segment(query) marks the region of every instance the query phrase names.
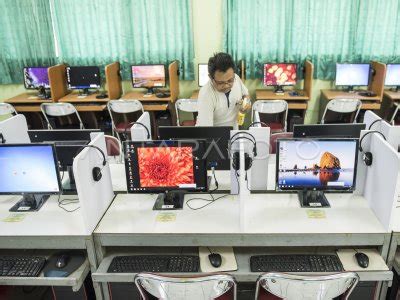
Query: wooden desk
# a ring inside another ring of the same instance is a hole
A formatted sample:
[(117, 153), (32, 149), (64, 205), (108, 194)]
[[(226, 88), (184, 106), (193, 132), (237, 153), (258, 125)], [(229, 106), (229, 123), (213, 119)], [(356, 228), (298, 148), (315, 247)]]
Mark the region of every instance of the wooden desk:
[(35, 104), (39, 105), (43, 103), (51, 103), (52, 101), (52, 99), (40, 99), (37, 95), (37, 93), (24, 93), (22, 94), (21, 94), (6, 100), (4, 102), (14, 105), (15, 104)]
[(77, 93), (73, 92), (73, 93), (68, 94), (57, 101), (60, 102), (67, 102), (72, 104), (77, 103), (107, 103), (109, 100), (109, 98), (99, 99), (95, 98), (101, 93), (94, 93), (87, 96), (81, 96)]
[(138, 92), (135, 91), (124, 94), (121, 98), (122, 99), (134, 99), (138, 100), (142, 102), (149, 101), (171, 102), (172, 102), (172, 98), (171, 97), (163, 98), (159, 98), (154, 94), (147, 96), (144, 95), (146, 94), (139, 92)]
[(302, 90), (300, 90), (296, 91), (302, 96), (293, 96), (289, 95), (289, 91), (287, 91), (282, 94), (277, 94), (272, 90), (266, 90), (262, 89), (264, 90), (256, 90), (256, 100), (276, 100), (297, 101), (308, 101), (311, 99), (310, 98), (306, 91)]
[(336, 90), (326, 89), (321, 91), (321, 97), (320, 104), (319, 119), (321, 119), (326, 106), (328, 102), (333, 99), (358, 99), (362, 101), (361, 110), (379, 110), (381, 106), (381, 97), (377, 96), (372, 97), (360, 96), (357, 92), (351, 93), (341, 90)]

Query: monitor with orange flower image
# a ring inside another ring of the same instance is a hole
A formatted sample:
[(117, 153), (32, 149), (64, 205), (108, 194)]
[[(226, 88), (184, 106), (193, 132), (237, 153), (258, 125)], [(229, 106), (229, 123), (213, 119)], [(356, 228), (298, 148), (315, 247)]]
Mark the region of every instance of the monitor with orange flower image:
[(275, 86), (275, 93), (283, 93), (283, 86), (295, 86), (297, 79), (297, 64), (293, 63), (264, 63), (264, 75), (263, 82), (265, 86)]
[(204, 150), (204, 142), (190, 141), (157, 141), (135, 142), (124, 142), (125, 152), (125, 161), (128, 192), (132, 193), (155, 192), (163, 192), (173, 190), (207, 191), (207, 184), (206, 162), (203, 156)]

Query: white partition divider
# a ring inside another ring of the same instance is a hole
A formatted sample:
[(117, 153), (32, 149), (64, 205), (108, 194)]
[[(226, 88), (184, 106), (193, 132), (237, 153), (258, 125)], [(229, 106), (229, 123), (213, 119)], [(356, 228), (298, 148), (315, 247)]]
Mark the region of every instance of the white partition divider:
[[(108, 162), (103, 167), (103, 157), (98, 150), (90, 147), (85, 147), (75, 158), (73, 164), (73, 169), (78, 196), (81, 208), (81, 213), (84, 220), (85, 228), (87, 234), (91, 234), (107, 209), (113, 199), (114, 195), (112, 186), (110, 170)], [(89, 145), (98, 146), (106, 155), (106, 147), (104, 133), (96, 133), (91, 134), (92, 140)], [(101, 179), (98, 181), (94, 181), (92, 172), (94, 167), (100, 167), (102, 175)]]
[[(131, 140), (134, 141), (147, 141), (152, 139), (151, 121), (149, 112), (144, 112), (139, 118), (136, 122), (137, 124), (134, 124), (131, 128)], [(146, 128), (144, 128), (141, 124), (143, 124)]]
[(257, 156), (253, 158), (253, 163), (251, 168), (249, 171), (249, 184), (250, 190), (267, 190), (268, 174), (268, 162), (270, 143), (270, 127), (250, 127), (249, 132), (255, 137), (257, 144)]
[(13, 143), (30, 143), (30, 139), (28, 133), (28, 128), (25, 116), (21, 114), (19, 114), (0, 122), (0, 143), (4, 143), (8, 144)]
[(364, 138), (363, 145), (363, 150), (372, 152), (373, 156), (373, 160), (372, 165), (367, 167), (364, 186), (364, 196), (367, 200), (370, 207), (386, 230), (392, 229), (394, 222), (396, 221), (394, 217), (400, 186), (400, 156), (378, 133), (373, 133)]
[[(383, 119), (380, 117), (372, 111), (371, 110), (367, 110), (364, 115), (364, 118), (363, 123), (367, 124), (366, 125), (366, 129), (368, 130), (372, 123), (378, 120), (379, 120)], [(372, 127), (370, 130), (375, 130), (380, 131), (380, 127), (383, 122), (376, 122)]]

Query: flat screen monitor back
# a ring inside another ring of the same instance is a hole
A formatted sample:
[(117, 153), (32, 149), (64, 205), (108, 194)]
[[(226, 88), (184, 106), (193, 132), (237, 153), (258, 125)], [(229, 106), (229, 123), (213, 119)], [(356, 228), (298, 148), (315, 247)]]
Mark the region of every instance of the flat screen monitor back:
[(228, 146), (230, 138), (230, 131), (234, 128), (227, 126), (216, 127), (196, 126), (186, 126), (182, 127), (172, 126), (161, 126), (158, 130), (158, 137), (162, 140), (176, 139), (181, 140), (185, 139), (190, 140), (206, 140), (206, 152), (208, 164), (206, 168), (210, 169), (212, 165), (212, 162), (216, 162), (215, 170), (230, 170), (230, 159), (228, 151)]
[(293, 138), (321, 138), (325, 137), (334, 138), (359, 138), (361, 130), (365, 130), (366, 126), (364, 123), (360, 123), (356, 124), (325, 124), (299, 125), (295, 124), (293, 130)]

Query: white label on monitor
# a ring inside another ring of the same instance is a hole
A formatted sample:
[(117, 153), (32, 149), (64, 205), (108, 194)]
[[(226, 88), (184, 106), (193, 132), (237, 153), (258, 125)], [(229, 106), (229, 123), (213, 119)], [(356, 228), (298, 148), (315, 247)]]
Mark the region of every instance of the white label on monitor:
[(330, 186), (344, 186), (344, 182), (327, 182), (327, 185)]
[(196, 184), (179, 184), (178, 187), (183, 189), (184, 188), (196, 188)]
[(26, 206), (20, 206), (18, 209), (18, 211), (29, 211), (30, 209), (30, 207)]
[(311, 207), (320, 207), (323, 205), (321, 203), (317, 202), (310, 202), (309, 205)]
[(174, 205), (162, 205), (162, 208), (165, 209), (173, 209), (174, 207)]
[(154, 83), (154, 86), (157, 87), (161, 87), (164, 85), (161, 83)]
[(90, 87), (95, 88), (99, 87), (95, 84), (90, 84)]

